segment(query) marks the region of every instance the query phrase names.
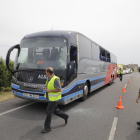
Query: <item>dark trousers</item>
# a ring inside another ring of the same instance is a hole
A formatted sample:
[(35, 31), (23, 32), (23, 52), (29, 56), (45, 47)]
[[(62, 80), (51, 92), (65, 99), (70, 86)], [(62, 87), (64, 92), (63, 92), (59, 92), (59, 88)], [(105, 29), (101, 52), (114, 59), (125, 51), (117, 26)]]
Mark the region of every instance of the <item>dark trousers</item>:
[(48, 102), (48, 105), (46, 111), (47, 116), (44, 124), (44, 129), (49, 130), (51, 130), (51, 125), (50, 127), (51, 123), (51, 118), (53, 113), (58, 116), (64, 119), (65, 119), (69, 116), (68, 115), (64, 113), (60, 110), (59, 109), (57, 103), (55, 101), (52, 101)]
[(122, 81), (122, 74), (120, 74), (120, 81)]

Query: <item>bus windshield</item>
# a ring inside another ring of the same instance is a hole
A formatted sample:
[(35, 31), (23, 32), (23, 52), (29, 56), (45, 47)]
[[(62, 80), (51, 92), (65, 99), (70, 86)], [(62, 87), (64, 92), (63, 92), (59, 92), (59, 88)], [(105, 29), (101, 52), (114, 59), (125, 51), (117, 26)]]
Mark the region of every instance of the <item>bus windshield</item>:
[(18, 67), (20, 68), (37, 69), (45, 69), (48, 67), (52, 67), (55, 69), (64, 69), (66, 68), (67, 52), (67, 41), (65, 38), (59, 37), (37, 37), (39, 38), (34, 38), (24, 39), (22, 40), (20, 45), (21, 49), (19, 56), (16, 63), (21, 65)]

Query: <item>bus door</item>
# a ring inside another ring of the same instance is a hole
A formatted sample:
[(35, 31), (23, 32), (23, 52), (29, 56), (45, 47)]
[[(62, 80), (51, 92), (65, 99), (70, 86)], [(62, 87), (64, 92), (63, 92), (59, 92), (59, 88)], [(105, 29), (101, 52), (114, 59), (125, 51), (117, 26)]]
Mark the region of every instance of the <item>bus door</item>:
[(70, 92), (71, 96), (70, 101), (67, 102), (70, 102), (74, 100), (77, 99), (78, 95), (78, 88), (77, 77), (77, 73), (78, 63), (77, 59), (78, 61), (77, 56), (77, 46), (73, 45), (71, 45), (70, 50), (70, 61), (68, 65), (68, 69), (67, 82), (67, 87), (70, 88)]

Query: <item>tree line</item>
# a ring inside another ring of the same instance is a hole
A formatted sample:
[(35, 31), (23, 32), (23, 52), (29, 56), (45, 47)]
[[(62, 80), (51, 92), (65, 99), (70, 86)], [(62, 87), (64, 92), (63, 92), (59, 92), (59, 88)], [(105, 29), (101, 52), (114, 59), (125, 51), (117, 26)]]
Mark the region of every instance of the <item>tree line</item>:
[[(0, 58), (0, 91), (7, 91), (11, 90), (11, 85), (12, 75), (8, 69), (7, 68), (5, 61), (1, 56)], [(10, 60), (9, 65), (10, 69), (13, 69), (14, 63), (15, 62)]]

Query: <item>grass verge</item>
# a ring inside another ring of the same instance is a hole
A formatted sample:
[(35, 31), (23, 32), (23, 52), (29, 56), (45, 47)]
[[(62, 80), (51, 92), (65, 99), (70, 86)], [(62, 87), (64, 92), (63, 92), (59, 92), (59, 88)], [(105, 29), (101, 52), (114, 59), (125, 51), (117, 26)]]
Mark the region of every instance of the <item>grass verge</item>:
[(11, 99), (16, 98), (12, 92), (13, 91), (8, 91), (10, 92), (0, 92), (0, 101), (3, 101)]

